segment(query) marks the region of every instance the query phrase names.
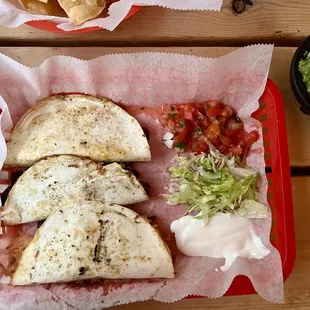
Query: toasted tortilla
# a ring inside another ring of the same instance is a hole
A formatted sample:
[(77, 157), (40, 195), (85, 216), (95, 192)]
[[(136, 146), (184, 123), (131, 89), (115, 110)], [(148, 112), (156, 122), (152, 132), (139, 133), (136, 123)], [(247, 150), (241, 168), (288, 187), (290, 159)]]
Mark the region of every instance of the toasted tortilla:
[(92, 201), (66, 205), (54, 211), (39, 229), (31, 242), (24, 251), (13, 278), (13, 285), (23, 285), (43, 283), (56, 283), (95, 278), (113, 279), (156, 278), (174, 278), (174, 269), (169, 249), (157, 232), (146, 220), (133, 211), (124, 207)]
[(91, 160), (70, 156), (64, 155), (43, 159), (31, 167), (19, 178), (10, 191), (4, 206), (1, 216), (5, 225), (13, 225), (31, 222), (35, 221), (44, 220), (50, 215), (52, 211), (60, 207), (61, 205), (71, 203), (76, 201), (95, 200), (125, 205), (136, 203), (148, 200), (148, 196), (141, 184), (132, 173), (123, 169), (119, 164), (115, 163), (103, 166), (102, 162), (98, 164)]
[(26, 11), (33, 14), (46, 15), (56, 16), (65, 17), (66, 15), (65, 11), (62, 9), (57, 0), (19, 0), (19, 1)]
[(71, 21), (75, 25), (80, 25), (87, 21), (95, 18), (99, 16), (106, 7), (106, 0), (58, 0), (60, 5), (64, 10), (67, 14)]
[(106, 99), (85, 95), (57, 95), (42, 100), (28, 111), (20, 120), (14, 129), (7, 144), (7, 157), (4, 165), (8, 167), (29, 167), (42, 158), (55, 155), (72, 155), (89, 158), (95, 161), (114, 162), (147, 161), (151, 158), (149, 145), (141, 127), (136, 119), (112, 102)]

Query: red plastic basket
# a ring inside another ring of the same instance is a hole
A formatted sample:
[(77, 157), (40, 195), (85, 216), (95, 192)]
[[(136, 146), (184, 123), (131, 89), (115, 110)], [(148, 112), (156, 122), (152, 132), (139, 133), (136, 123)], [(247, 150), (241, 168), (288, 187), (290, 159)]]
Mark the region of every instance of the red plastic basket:
[[(296, 248), (295, 243), (295, 236), (293, 206), (291, 185), (290, 168), (284, 107), (283, 101), (280, 92), (274, 83), (268, 78), (265, 90), (259, 101), (261, 107), (251, 115), (262, 123), (265, 154), (265, 161), (267, 169), (268, 187), (268, 199), (272, 212), (271, 242), (279, 251), (282, 261), (284, 282), (292, 271), (294, 265)], [(225, 296), (254, 294), (256, 293), (250, 280), (244, 276), (237, 276), (234, 280), (231, 286), (226, 293)]]
[[(98, 27), (91, 27), (78, 30), (69, 31), (65, 31), (56, 27), (58, 24), (51, 21), (31, 21), (26, 23), (28, 25), (34, 28), (51, 32), (68, 34), (85, 33), (97, 31), (102, 30), (102, 28)], [(125, 20), (137, 13), (141, 8), (140, 6), (132, 6), (129, 12), (125, 18), (123, 19)]]
[[(289, 160), (284, 108), (282, 99), (279, 91), (274, 83), (268, 78), (265, 90), (260, 100), (260, 107), (252, 116), (262, 122), (265, 153), (265, 160), (268, 172), (267, 175), (269, 185), (268, 190), (268, 199), (272, 212), (271, 242), (279, 251), (282, 261), (284, 281), (288, 278), (293, 268), (295, 260), (295, 240), (293, 210)], [(237, 276), (228, 290), (225, 295), (243, 295), (256, 293), (249, 279), (244, 276)], [(7, 171), (8, 175), (6, 180), (0, 178), (0, 187), (6, 187), (10, 184), (12, 170), (8, 169), (4, 169), (1, 171)], [(189, 298), (195, 298), (200, 296), (189, 296)], [(1, 195), (3, 190), (0, 190)]]

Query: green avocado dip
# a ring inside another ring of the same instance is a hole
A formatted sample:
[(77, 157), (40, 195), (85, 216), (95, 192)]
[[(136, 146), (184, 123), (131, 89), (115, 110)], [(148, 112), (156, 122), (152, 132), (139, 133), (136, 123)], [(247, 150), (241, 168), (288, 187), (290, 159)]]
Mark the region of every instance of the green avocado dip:
[(307, 50), (304, 55), (304, 58), (299, 61), (298, 69), (301, 73), (302, 75), (303, 81), (307, 88), (307, 92), (310, 93), (310, 54)]

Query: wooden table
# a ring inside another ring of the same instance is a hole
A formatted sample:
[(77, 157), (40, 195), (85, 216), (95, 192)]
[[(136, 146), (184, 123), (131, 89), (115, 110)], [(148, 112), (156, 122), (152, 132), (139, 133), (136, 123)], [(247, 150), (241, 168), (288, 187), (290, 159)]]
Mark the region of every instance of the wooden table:
[(236, 15), (231, 12), (231, 0), (225, 0), (221, 12), (180, 12), (150, 7), (144, 8), (135, 16), (124, 22), (113, 32), (102, 31), (81, 35), (61, 35), (44, 32), (25, 26), (14, 29), (0, 28), (0, 41), (1, 45), (0, 52), (30, 66), (38, 65), (47, 57), (60, 54), (73, 56), (84, 59), (88, 59), (110, 53), (153, 51), (175, 52), (201, 56), (218, 56), (223, 55), (239, 46), (255, 43), (276, 43), (269, 76), (278, 86), (284, 99), (285, 105), (292, 176), (296, 234), (297, 258), (293, 272), (285, 284), (285, 305), (276, 305), (265, 302), (258, 295), (219, 298), (215, 300), (205, 299), (189, 299), (171, 304), (165, 304), (150, 302), (119, 306), (118, 309), (187, 309), (242, 309), (246, 310), (267, 309), (310, 309), (310, 235), (308, 231), (310, 216), (310, 117), (301, 113), (290, 89), (288, 74), (291, 58), (299, 42), (310, 33), (310, 1), (284, 0), (258, 0), (242, 14)]

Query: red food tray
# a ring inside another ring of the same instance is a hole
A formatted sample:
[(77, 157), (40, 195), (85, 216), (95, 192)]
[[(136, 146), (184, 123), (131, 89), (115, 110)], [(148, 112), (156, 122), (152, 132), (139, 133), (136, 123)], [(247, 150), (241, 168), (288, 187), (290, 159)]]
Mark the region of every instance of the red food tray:
[[(293, 268), (295, 260), (295, 240), (293, 210), (289, 160), (284, 108), (281, 95), (275, 84), (268, 78), (265, 90), (259, 101), (261, 107), (251, 115), (262, 123), (265, 154), (265, 161), (267, 169), (268, 186), (268, 199), (272, 212), (271, 242), (278, 250), (282, 259), (283, 273), (284, 281), (288, 278)], [(255, 294), (255, 290), (249, 279), (244, 276), (237, 276), (226, 293), (225, 296)], [(8, 172), (7, 179), (0, 179), (0, 187), (1, 185), (0, 195), (3, 191), (2, 186), (6, 187), (10, 184), (12, 170), (8, 169), (2, 169)], [(189, 298), (195, 298), (200, 296), (189, 296)]]
[[(268, 201), (270, 205), (272, 213), (271, 243), (278, 249), (282, 260), (283, 274), (284, 282), (292, 271), (294, 265), (296, 248), (295, 241), (294, 219), (289, 158), (284, 107), (283, 101), (280, 92), (274, 83), (268, 78), (265, 90), (259, 101), (260, 105), (259, 109), (251, 115), (262, 123), (265, 154), (265, 159), (268, 182)], [(225, 295), (227, 296), (240, 295), (255, 294), (256, 292), (250, 280), (245, 276), (237, 276), (228, 290)]]

